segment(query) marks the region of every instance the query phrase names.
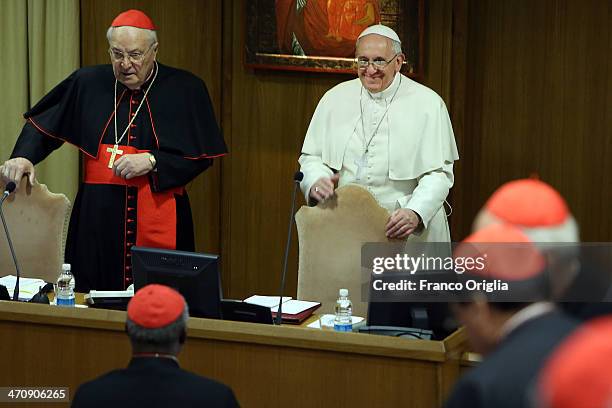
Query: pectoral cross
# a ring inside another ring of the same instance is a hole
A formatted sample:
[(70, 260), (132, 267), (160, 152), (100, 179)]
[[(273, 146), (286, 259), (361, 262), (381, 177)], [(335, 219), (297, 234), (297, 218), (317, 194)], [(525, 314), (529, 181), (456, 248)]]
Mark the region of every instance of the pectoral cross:
[(111, 155), (108, 165), (108, 168), (112, 169), (115, 161), (116, 155), (120, 155), (123, 154), (123, 150), (119, 150), (119, 148), (118, 144), (114, 144), (113, 148), (107, 148), (106, 151), (112, 154)]
[(356, 181), (361, 181), (368, 163), (367, 158), (367, 151), (358, 159), (354, 162), (358, 167), (356, 177)]

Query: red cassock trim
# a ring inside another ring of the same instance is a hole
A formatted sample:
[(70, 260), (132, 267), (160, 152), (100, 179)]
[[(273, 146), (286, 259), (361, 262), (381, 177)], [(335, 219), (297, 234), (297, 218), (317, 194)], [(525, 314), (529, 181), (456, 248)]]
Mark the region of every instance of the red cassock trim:
[[(147, 175), (127, 180), (114, 175), (113, 171), (107, 167), (110, 159), (110, 153), (105, 149), (114, 147), (111, 145), (101, 144), (98, 151), (98, 159), (93, 159), (88, 156), (85, 157), (85, 183), (92, 184), (108, 184), (138, 187), (137, 212), (137, 232), (136, 245), (141, 246), (174, 249), (176, 248), (176, 202), (173, 194), (184, 194), (184, 186), (161, 192), (155, 193), (151, 190)], [(131, 146), (120, 145), (118, 149), (123, 150), (123, 155), (147, 152), (147, 150), (139, 150)]]

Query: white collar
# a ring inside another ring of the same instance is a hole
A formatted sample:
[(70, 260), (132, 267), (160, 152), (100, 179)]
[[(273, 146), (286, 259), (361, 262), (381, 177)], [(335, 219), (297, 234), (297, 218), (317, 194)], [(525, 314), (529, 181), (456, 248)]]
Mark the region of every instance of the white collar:
[(395, 93), (395, 91), (399, 85), (401, 81), (401, 75), (398, 71), (395, 76), (392, 82), (385, 90), (375, 93), (370, 92), (369, 89), (367, 92), (372, 99), (377, 100), (386, 100), (388, 103)]
[(536, 302), (522, 309), (516, 313), (509, 319), (505, 323), (502, 327), (501, 331), (502, 337), (506, 337), (511, 332), (521, 325), (528, 321), (541, 316), (554, 310), (555, 307), (553, 303), (543, 301), (541, 302)]

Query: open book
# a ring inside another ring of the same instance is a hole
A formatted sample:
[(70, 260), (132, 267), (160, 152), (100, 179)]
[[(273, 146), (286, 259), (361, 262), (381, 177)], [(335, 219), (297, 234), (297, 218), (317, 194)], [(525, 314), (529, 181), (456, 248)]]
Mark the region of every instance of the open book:
[[(306, 301), (293, 299), (290, 297), (283, 297), (282, 314), (282, 320), (286, 323), (294, 323), (298, 324), (310, 316), (317, 309), (322, 305), (318, 302)], [(247, 303), (268, 307), (271, 309), (273, 317), (275, 317), (278, 310), (280, 296), (266, 296), (254, 295), (244, 300)]]

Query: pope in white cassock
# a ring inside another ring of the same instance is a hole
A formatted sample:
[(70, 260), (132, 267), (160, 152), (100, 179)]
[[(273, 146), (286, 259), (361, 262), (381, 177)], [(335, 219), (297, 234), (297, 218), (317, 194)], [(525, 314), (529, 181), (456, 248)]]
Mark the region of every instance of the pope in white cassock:
[(338, 84), (322, 97), (316, 109), (307, 132), (299, 161), (304, 177), (300, 187), (309, 203), (326, 200), (334, 194), (334, 187), (351, 183), (360, 185), (367, 189), (391, 215), (385, 228), (387, 237), (422, 242), (450, 242), (450, 234), (444, 207), (444, 202), (453, 183), (453, 162), (459, 158), (451, 123), (444, 101), (432, 90), (410, 79), (399, 72), (404, 60), (399, 37), (391, 28), (381, 25), (373, 25), (364, 30), (355, 43), (359, 78)]

